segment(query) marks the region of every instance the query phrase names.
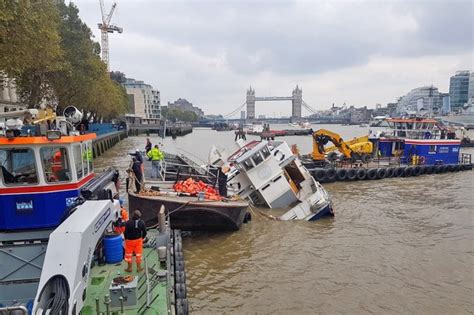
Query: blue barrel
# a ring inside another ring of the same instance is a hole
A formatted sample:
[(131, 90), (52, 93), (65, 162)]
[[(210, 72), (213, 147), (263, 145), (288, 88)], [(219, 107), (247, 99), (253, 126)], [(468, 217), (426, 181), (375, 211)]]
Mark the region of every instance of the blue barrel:
[(123, 242), (122, 238), (120, 234), (116, 235), (106, 235), (103, 240), (104, 251), (105, 259), (106, 263), (111, 264), (117, 263), (122, 261), (123, 257)]

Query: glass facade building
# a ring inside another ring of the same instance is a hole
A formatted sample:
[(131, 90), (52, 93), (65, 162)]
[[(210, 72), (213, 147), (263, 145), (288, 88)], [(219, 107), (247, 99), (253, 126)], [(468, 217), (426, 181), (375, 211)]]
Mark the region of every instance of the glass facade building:
[(468, 96), (470, 71), (457, 71), (454, 76), (450, 77), (450, 88), (449, 92), (450, 96), (450, 105), (452, 111), (460, 111), (464, 105), (468, 102)]
[(439, 112), (443, 106), (443, 94), (439, 92), (437, 87), (431, 86), (426, 86), (414, 89), (398, 100), (397, 109), (396, 111), (398, 115), (415, 114), (435, 114)]

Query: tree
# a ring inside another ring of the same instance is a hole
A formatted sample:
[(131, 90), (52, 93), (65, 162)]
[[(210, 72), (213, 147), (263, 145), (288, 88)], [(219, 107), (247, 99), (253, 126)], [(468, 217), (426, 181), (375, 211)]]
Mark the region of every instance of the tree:
[(4, 0), (0, 2), (0, 69), (7, 77), (15, 80), (20, 95), (23, 101), (32, 107), (38, 104), (51, 90), (49, 86), (49, 75), (53, 72), (60, 70), (63, 66), (63, 56), (60, 44), (60, 38), (58, 33), (59, 21), (58, 11), (52, 1)]

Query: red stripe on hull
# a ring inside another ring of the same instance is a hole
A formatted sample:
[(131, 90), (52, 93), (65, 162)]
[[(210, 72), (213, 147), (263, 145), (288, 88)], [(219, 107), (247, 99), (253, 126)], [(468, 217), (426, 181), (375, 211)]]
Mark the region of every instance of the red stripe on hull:
[(16, 187), (8, 188), (0, 188), (0, 194), (15, 194), (38, 193), (42, 193), (62, 191), (69, 190), (78, 189), (88, 182), (94, 177), (94, 173), (91, 173), (84, 178), (80, 181), (76, 183), (63, 184), (43, 186)]

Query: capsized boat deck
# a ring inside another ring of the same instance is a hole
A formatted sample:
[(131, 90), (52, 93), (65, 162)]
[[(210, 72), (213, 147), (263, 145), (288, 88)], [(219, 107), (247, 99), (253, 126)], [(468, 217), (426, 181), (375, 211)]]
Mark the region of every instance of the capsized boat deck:
[[(167, 300), (169, 287), (168, 273), (166, 269), (166, 265), (162, 266), (159, 261), (158, 253), (154, 245), (150, 244), (151, 248), (144, 245), (143, 254), (144, 260), (142, 265), (147, 266), (150, 291), (149, 306), (147, 306), (147, 293), (146, 275), (145, 271), (137, 273), (135, 262), (133, 272), (129, 273), (125, 272), (127, 265), (125, 261), (115, 264), (106, 264), (102, 266), (95, 265), (91, 270), (91, 277), (90, 284), (87, 288), (87, 296), (81, 314), (86, 315), (93, 315), (98, 314), (96, 304), (96, 299), (99, 298), (99, 310), (101, 314), (106, 314), (106, 304), (104, 303), (106, 295), (110, 296), (109, 287), (115, 277), (131, 275), (138, 278), (137, 302), (136, 306), (124, 306), (123, 313), (121, 313), (121, 307), (110, 307), (110, 314), (168, 314), (172, 311), (168, 310), (169, 304)], [(153, 231), (148, 232), (153, 234)]]

